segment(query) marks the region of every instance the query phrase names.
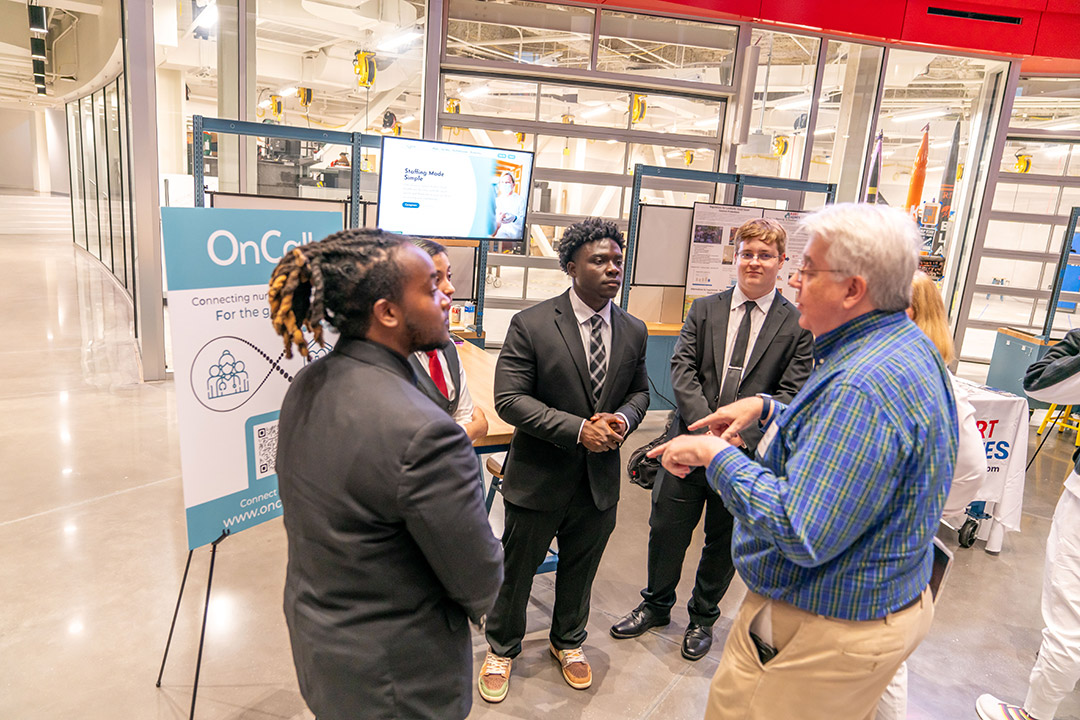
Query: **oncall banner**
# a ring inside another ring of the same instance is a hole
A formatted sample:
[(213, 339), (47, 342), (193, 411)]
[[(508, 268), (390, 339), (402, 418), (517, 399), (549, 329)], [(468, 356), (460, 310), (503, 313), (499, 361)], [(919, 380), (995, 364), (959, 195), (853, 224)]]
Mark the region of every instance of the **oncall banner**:
[(295, 352), (292, 359), (285, 359), (282, 339), (273, 331), (267, 297), (269, 277), (278, 260), (291, 249), (323, 238), (341, 229), (341, 213), (193, 208), (161, 208), (161, 215), (181, 459), (189, 548), (193, 549), (214, 542), (226, 529), (234, 533), (282, 515), (275, 465), (278, 415), (289, 381), (305, 365), (332, 349), (313, 347), (307, 361)]

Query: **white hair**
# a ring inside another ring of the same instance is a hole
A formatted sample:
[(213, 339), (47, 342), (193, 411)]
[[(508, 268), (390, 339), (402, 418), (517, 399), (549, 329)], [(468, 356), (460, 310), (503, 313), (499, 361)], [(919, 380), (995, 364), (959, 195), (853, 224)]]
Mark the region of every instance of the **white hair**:
[(916, 225), (908, 215), (897, 209), (882, 205), (854, 203), (843, 203), (828, 206), (810, 215), (803, 221), (802, 230), (828, 244), (825, 259), (830, 268), (850, 277), (861, 276), (866, 280), (868, 298), (875, 309), (886, 311), (906, 310), (911, 304), (912, 278), (916, 270), (920, 240)]

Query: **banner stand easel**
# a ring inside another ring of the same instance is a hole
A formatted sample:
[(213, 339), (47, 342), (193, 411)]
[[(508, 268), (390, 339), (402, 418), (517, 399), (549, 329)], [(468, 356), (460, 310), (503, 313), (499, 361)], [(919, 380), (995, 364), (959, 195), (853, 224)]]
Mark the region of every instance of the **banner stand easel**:
[[(198, 648), (189, 720), (194, 720), (194, 716), (204, 643), (212, 581), (217, 547), (230, 533), (227, 527), (218, 538), (212, 542), (205, 602)], [(156, 687), (160, 688), (163, 675), (187, 579), (194, 550), (192, 548), (188, 555), (175, 609), (158, 677), (156, 683)]]

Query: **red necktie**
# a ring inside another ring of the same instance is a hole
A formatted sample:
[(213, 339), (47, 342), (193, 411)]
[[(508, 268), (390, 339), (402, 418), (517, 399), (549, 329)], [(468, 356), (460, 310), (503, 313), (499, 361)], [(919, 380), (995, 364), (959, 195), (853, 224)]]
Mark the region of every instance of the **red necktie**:
[(427, 351), (429, 372), (436, 386), (445, 397), (449, 398), (448, 388), (447, 387), (441, 362), (436, 350)]

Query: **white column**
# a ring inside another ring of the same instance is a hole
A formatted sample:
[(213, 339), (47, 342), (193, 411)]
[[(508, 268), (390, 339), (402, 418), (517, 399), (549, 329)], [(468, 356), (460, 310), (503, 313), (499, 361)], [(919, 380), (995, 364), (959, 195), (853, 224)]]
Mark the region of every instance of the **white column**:
[(165, 380), (164, 329), (162, 290), (162, 264), (159, 219), (158, 175), (158, 133), (155, 58), (152, 3), (126, 2), (124, 6), (126, 35), (124, 44), (129, 118), (130, 151), (132, 180), (131, 184), (134, 206), (134, 233), (136, 249), (136, 286), (135, 301), (137, 316), (136, 332), (140, 350), (143, 381)]

